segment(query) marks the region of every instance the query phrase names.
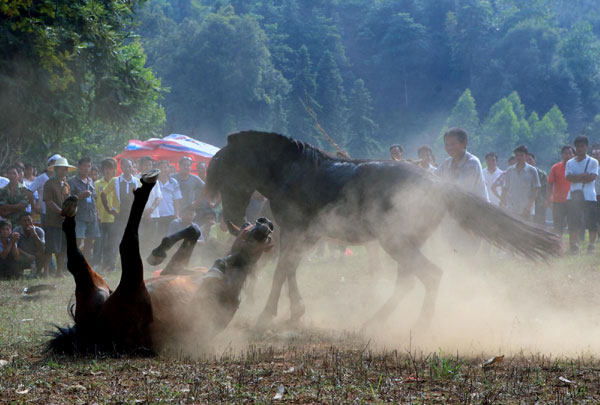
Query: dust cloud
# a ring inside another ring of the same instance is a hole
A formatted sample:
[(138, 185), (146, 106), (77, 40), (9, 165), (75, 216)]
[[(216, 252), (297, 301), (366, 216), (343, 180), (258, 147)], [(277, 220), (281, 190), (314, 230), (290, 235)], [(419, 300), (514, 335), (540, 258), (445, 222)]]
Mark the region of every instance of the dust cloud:
[[(461, 255), (448, 245), (442, 232), (436, 232), (423, 248), (424, 254), (443, 270), (434, 318), (429, 329), (414, 329), (424, 299), (424, 289), (418, 280), (386, 322), (366, 330), (360, 330), (391, 295), (395, 284), (396, 263), (381, 250), (382, 269), (371, 267), (364, 246), (338, 246), (336, 242), (326, 243), (324, 256), (319, 258), (319, 248), (308, 253), (298, 269), (298, 281), (307, 311), (298, 327), (289, 327), (289, 302), (284, 284), (278, 312), (269, 336), (278, 335), (282, 344), (303, 346), (314, 342), (313, 335), (326, 335), (335, 344), (343, 344), (345, 336), (359, 336), (370, 348), (452, 353), (464, 356), (486, 354), (546, 354), (556, 356), (592, 355), (600, 350), (600, 301), (597, 293), (600, 277), (594, 255), (558, 259), (550, 263), (533, 263), (513, 256), (483, 243), (478, 254), (469, 256)], [(271, 285), (274, 262), (259, 270), (252, 303), (244, 293), (241, 306), (230, 327), (217, 338), (223, 347), (243, 348), (264, 340), (264, 335), (255, 335), (254, 324), (264, 305)]]

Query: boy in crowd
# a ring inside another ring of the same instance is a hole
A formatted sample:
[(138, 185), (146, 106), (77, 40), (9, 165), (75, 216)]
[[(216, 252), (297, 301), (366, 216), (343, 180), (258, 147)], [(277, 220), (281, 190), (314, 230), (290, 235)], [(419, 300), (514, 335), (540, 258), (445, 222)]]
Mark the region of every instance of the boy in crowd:
[(28, 205), (33, 203), (33, 195), (23, 184), (19, 183), (19, 170), (17, 166), (14, 165), (8, 168), (7, 174), (9, 181), (8, 185), (1, 189), (0, 190), (0, 215), (4, 218), (8, 220), (13, 224), (17, 224), (21, 213), (26, 212)]
[(5, 279), (11, 279), (21, 277), (23, 268), (20, 259), (20, 253), (17, 243), (20, 236), (18, 233), (12, 231), (12, 227), (10, 222), (6, 220), (0, 220), (0, 278)]
[(493, 152), (489, 152), (485, 157), (486, 163), (486, 169), (483, 170), (484, 179), (488, 193), (488, 196), (491, 204), (498, 206), (500, 203), (500, 198), (496, 195), (498, 194), (493, 192), (492, 188), (497, 179), (504, 173), (498, 166), (497, 163), (498, 158), (497, 154)]
[(432, 149), (427, 145), (423, 145), (417, 149), (417, 155), (419, 160), (417, 165), (427, 171), (431, 172), (435, 171), (436, 167), (435, 162), (435, 158)]
[[(103, 192), (116, 174), (117, 162), (114, 158), (106, 158), (101, 162), (100, 167), (103, 177), (97, 180), (94, 184), (96, 191), (96, 204), (98, 215), (100, 222), (100, 230), (101, 238), (95, 244), (94, 250), (95, 254), (95, 262), (101, 265), (102, 271), (105, 273), (114, 270), (114, 260), (111, 264), (109, 259), (110, 247), (113, 240), (117, 239), (114, 224), (115, 217), (107, 211), (102, 201), (101, 196)], [(116, 193), (112, 193), (107, 198), (108, 207), (114, 207), (118, 205)]]
[(169, 170), (170, 166), (167, 161), (161, 161), (159, 164), (160, 173), (157, 183), (160, 187), (162, 195), (162, 199), (158, 206), (159, 217), (158, 220), (158, 230), (157, 232), (161, 237), (167, 234), (169, 225), (175, 218), (179, 217), (179, 205), (182, 198), (180, 187), (177, 180), (169, 176)]
[(403, 154), (403, 150), (402, 146), (398, 144), (393, 144), (395, 145), (391, 145), (389, 149), (390, 153), (391, 160), (396, 161), (402, 161)]
[(520, 217), (525, 220), (530, 220), (533, 214), (534, 204), (540, 186), (540, 182), (538, 174), (535, 168), (527, 163), (528, 150), (525, 145), (521, 145), (514, 150), (516, 164), (508, 168), (505, 173), (501, 199), (500, 207), (505, 208), (514, 215)]
[(595, 181), (598, 174), (598, 161), (592, 157), (587, 155), (589, 142), (587, 136), (577, 136), (574, 141), (575, 149), (575, 157), (566, 162), (565, 179), (570, 182), (570, 190), (567, 197), (568, 220), (570, 241), (570, 254), (576, 254), (579, 250), (579, 230), (581, 226), (581, 216), (583, 212), (584, 226), (588, 230), (589, 236), (588, 254), (594, 252), (594, 245), (597, 235), (597, 224), (596, 201)]
[(91, 262), (91, 252), (95, 241), (100, 238), (100, 230), (98, 224), (98, 215), (96, 205), (96, 200), (97, 196), (95, 186), (93, 181), (89, 175), (92, 167), (92, 159), (88, 157), (83, 157), (78, 162), (78, 174), (70, 179), (69, 183), (71, 194), (77, 196), (79, 200), (76, 217), (76, 231), (77, 245), (80, 246), (83, 242), (83, 252), (87, 260)]
[(172, 177), (176, 180), (179, 185), (182, 197), (180, 204), (182, 206), (192, 205), (197, 206), (199, 202), (198, 201), (205, 186), (204, 181), (191, 173), (192, 159), (188, 157), (182, 157), (179, 162), (179, 172)]
[(36, 271), (36, 275), (48, 277), (48, 269), (44, 268), (45, 262), (45, 233), (41, 228), (34, 225), (31, 215), (25, 212), (20, 214), (19, 225), (14, 230), (15, 233), (19, 234), (19, 238), (17, 244), (19, 251), (20, 258), (24, 268), (30, 268)]
[(567, 219), (567, 196), (570, 189), (570, 185), (565, 176), (566, 164), (574, 155), (574, 148), (569, 145), (564, 145), (561, 150), (561, 161), (552, 166), (548, 178), (548, 183), (546, 195), (547, 204), (552, 206), (553, 228), (553, 232), (557, 235), (562, 235)]
[[(107, 213), (114, 217), (114, 227), (113, 232), (116, 237), (108, 241), (108, 245), (103, 247), (104, 250), (103, 255), (104, 267), (109, 271), (113, 271), (118, 249), (118, 245), (125, 229), (134, 199), (134, 191), (141, 186), (140, 180), (134, 176), (134, 167), (130, 159), (125, 158), (120, 161), (122, 175), (112, 178), (100, 194), (102, 203)], [(105, 254), (107, 258), (104, 260)]]
[(52, 165), (53, 166), (57, 159), (62, 157), (58, 154), (54, 154), (48, 158), (47, 163), (48, 169), (38, 176), (35, 179), (27, 188), (33, 193), (37, 193), (39, 197), (39, 201), (41, 212), (41, 223), (43, 228), (45, 229), (46, 223), (46, 205), (43, 198), (44, 194), (44, 187), (46, 183), (50, 178), (49, 169)]

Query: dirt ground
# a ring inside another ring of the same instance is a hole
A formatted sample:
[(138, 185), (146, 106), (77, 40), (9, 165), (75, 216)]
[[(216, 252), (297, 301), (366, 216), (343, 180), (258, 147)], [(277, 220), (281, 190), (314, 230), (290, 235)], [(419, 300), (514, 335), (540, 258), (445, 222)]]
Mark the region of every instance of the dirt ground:
[[(384, 256), (382, 270), (373, 269), (361, 247), (354, 247), (346, 254), (329, 246), (321, 258), (315, 252), (306, 258), (297, 274), (308, 312), (300, 325), (288, 325), (288, 297), (283, 293), (279, 315), (270, 329), (258, 331), (253, 327), (266, 298), (275, 264), (269, 262), (259, 274), (253, 303), (244, 294), (241, 308), (228, 329), (215, 340), (210, 351), (201, 353), (192, 348), (183, 348), (177, 353), (164, 353), (152, 358), (109, 358), (102, 356), (75, 359), (44, 354), (43, 347), (52, 324), (68, 325), (67, 307), (75, 289), (71, 277), (0, 282), (0, 402), (73, 403), (152, 403), (277, 402), (317, 403), (378, 402), (433, 403), (441, 402), (495, 403), (600, 402), (600, 361), (596, 358), (600, 347), (600, 304), (597, 292), (600, 285), (600, 274), (597, 256), (566, 257), (551, 264), (530, 264), (496, 251), (467, 260), (429, 247), (428, 256), (444, 270), (434, 322), (427, 331), (413, 331), (424, 293), (419, 285), (402, 301), (397, 311), (377, 329), (361, 330), (362, 326), (391, 293), (395, 279), (395, 265)], [(57, 287), (32, 300), (23, 298), (23, 287), (47, 282)], [(118, 273), (107, 278), (113, 288), (118, 282)], [(505, 357), (484, 368), (482, 364), (497, 356)]]

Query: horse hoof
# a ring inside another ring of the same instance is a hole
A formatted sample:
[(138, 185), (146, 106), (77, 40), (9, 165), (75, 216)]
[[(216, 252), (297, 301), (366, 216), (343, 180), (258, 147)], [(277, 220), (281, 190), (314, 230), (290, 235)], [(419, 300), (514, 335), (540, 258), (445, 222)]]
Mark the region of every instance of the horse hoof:
[(78, 198), (77, 196), (68, 196), (64, 201), (62, 205), (62, 209), (60, 215), (66, 217), (73, 217), (75, 216), (77, 212)]
[(291, 314), (290, 321), (293, 322), (299, 322), (302, 317), (305, 313), (305, 306), (302, 304), (298, 304), (298, 305), (292, 308), (291, 310)]
[(165, 260), (166, 256), (167, 255), (162, 256), (156, 252), (153, 251), (148, 257), (147, 260), (148, 264), (152, 266), (156, 266), (160, 264)]
[(259, 330), (264, 330), (268, 328), (272, 325), (274, 318), (274, 316), (269, 314), (265, 314), (264, 311), (259, 317), (257, 321), (256, 328)]
[(159, 169), (151, 169), (151, 170), (145, 173), (141, 176), (141, 180), (143, 183), (152, 184), (156, 183), (157, 180), (159, 175), (160, 171)]

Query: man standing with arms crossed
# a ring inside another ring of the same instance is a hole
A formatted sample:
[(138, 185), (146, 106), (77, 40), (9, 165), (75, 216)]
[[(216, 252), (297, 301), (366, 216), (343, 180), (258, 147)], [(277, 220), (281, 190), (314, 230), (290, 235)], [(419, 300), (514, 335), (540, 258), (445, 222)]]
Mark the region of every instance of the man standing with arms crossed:
[(587, 154), (589, 142), (587, 136), (577, 136), (574, 141), (575, 149), (575, 157), (569, 160), (566, 165), (565, 177), (571, 184), (569, 193), (567, 197), (568, 218), (570, 242), (570, 254), (576, 254), (579, 250), (579, 237), (578, 232), (581, 225), (581, 215), (583, 212), (584, 220), (584, 226), (588, 229), (589, 237), (588, 253), (594, 252), (594, 245), (597, 235), (597, 225), (595, 181), (598, 174), (598, 161)]

